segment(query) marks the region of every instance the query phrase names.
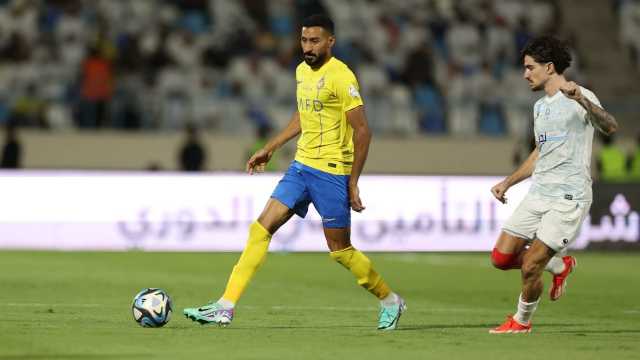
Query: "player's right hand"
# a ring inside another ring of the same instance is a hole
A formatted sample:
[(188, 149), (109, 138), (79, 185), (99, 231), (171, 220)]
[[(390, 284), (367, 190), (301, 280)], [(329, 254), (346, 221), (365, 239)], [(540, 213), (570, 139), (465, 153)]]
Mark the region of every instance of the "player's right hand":
[(350, 183), (349, 185), (349, 189), (350, 205), (353, 210), (357, 212), (362, 212), (365, 208), (363, 205), (359, 195), (359, 189), (356, 183)]
[(272, 156), (272, 152), (270, 152), (264, 149), (260, 149), (250, 157), (246, 164), (246, 170), (251, 176), (255, 172), (259, 173), (264, 171), (266, 165)]
[(508, 188), (507, 184), (503, 181), (502, 181), (491, 188), (491, 192), (495, 198), (499, 201), (504, 204), (507, 203), (507, 199), (505, 196), (506, 192)]

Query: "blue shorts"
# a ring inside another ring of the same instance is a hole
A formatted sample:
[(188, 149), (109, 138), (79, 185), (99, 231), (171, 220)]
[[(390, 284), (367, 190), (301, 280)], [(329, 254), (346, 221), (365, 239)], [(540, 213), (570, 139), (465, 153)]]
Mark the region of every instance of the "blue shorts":
[(335, 175), (318, 170), (295, 161), (293, 161), (285, 174), (276, 187), (271, 197), (279, 201), (294, 211), (294, 213), (303, 218), (306, 216), (309, 204), (312, 203), (322, 218), (323, 226), (329, 228), (341, 228), (350, 227), (350, 207), (348, 189), (349, 175)]

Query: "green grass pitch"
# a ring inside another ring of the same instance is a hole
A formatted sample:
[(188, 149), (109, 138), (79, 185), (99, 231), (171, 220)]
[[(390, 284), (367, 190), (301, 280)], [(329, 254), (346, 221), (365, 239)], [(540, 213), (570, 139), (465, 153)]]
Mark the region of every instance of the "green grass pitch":
[[(331, 261), (327, 254), (271, 254), (239, 304), (233, 324), (229, 328), (204, 327), (185, 319), (181, 312), (183, 307), (199, 305), (219, 296), (238, 254), (202, 253), (144, 253), (22, 252), (0, 251), (0, 359), (387, 359), (640, 359), (640, 255), (620, 253), (577, 253), (579, 266), (570, 279), (568, 292), (559, 302), (551, 303), (546, 292), (533, 319), (533, 333), (526, 335), (491, 335), (486, 332), (514, 311), (519, 290), (519, 272), (504, 272), (491, 268), (487, 254), (369, 254), (376, 267), (394, 289), (406, 298), (409, 309), (402, 319), (399, 331), (383, 333), (376, 330), (377, 301), (357, 285), (349, 272)], [(173, 320), (161, 329), (140, 328), (132, 319), (130, 308), (133, 296), (143, 287), (162, 287), (172, 296), (175, 308)], [(545, 284), (548, 288), (550, 277), (545, 273)]]

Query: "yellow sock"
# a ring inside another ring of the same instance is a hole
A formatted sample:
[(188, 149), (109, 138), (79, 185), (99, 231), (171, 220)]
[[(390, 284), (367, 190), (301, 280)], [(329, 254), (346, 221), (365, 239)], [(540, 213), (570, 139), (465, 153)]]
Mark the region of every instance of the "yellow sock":
[(378, 273), (373, 268), (370, 260), (361, 252), (351, 246), (342, 250), (331, 252), (330, 256), (336, 261), (352, 272), (356, 278), (359, 285), (365, 288), (379, 299), (382, 299), (388, 296), (391, 292), (390, 288)]
[(222, 298), (236, 304), (250, 281), (257, 270), (264, 261), (266, 257), (270, 241), (272, 236), (259, 222), (255, 221), (250, 225), (249, 236), (246, 246), (241, 255), (230, 276), (224, 293)]

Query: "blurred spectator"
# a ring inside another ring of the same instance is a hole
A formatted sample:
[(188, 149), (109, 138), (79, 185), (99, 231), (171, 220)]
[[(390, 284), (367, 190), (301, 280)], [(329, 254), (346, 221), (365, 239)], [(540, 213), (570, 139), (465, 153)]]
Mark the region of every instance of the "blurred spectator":
[(464, 74), (471, 74), (479, 68), (482, 59), (481, 54), (482, 47), (481, 36), (477, 26), (469, 20), (469, 15), (459, 10), (457, 18), (452, 24), (446, 35), (448, 51), (450, 58), (453, 64), (462, 68)]
[(121, 76), (114, 90), (113, 96), (113, 100), (111, 108), (113, 126), (117, 128), (133, 130), (142, 128), (145, 123), (142, 108), (138, 94), (147, 90), (141, 78), (133, 74)]
[(206, 150), (200, 140), (198, 130), (194, 125), (190, 124), (185, 127), (185, 141), (179, 152), (179, 164), (182, 171), (194, 172), (203, 171), (206, 159)]
[(599, 179), (604, 182), (623, 182), (627, 180), (626, 165), (626, 157), (624, 152), (622, 149), (615, 145), (615, 136), (602, 136), (603, 146), (598, 155), (597, 160), (597, 166), (599, 173)]
[(405, 70), (403, 76), (404, 82), (413, 87), (419, 86), (423, 84), (433, 84), (435, 81), (434, 67), (435, 67), (433, 54), (431, 48), (426, 43), (421, 46), (409, 54), (408, 58), (405, 65)]
[(448, 102), (447, 107), (450, 132), (455, 135), (470, 135), (476, 133), (477, 129), (478, 110), (479, 110), (477, 95), (474, 87), (469, 85), (468, 77), (463, 77), (461, 68), (452, 64), (449, 70), (450, 73), (447, 87), (448, 95)]
[(620, 30), (620, 40), (623, 46), (628, 48), (632, 59), (639, 72), (640, 70), (640, 1), (634, 0), (628, 0), (626, 1), (622, 1), (618, 11), (619, 11)]
[(517, 49), (513, 46), (513, 35), (511, 31), (508, 27), (504, 19), (496, 16), (489, 25), (486, 31), (486, 44), (484, 58), (491, 63), (500, 64), (504, 63), (509, 64), (514, 64), (516, 60), (516, 53)]
[(93, 46), (88, 51), (89, 55), (82, 64), (81, 74), (79, 114), (78, 125), (82, 128), (100, 128), (106, 126), (111, 125), (109, 118), (109, 105), (112, 97), (114, 81), (111, 62), (101, 54), (97, 47)]
[(471, 86), (475, 86), (475, 93), (477, 94), (479, 102), (479, 108), (478, 129), (481, 134), (496, 136), (497, 135), (504, 135), (506, 132), (506, 124), (501, 100), (501, 95), (499, 92), (499, 83), (492, 73), (492, 68), (490, 64), (486, 62), (482, 64), (482, 70), (471, 78), (469, 82)]
[(15, 63), (20, 63), (28, 61), (30, 59), (32, 50), (25, 38), (19, 33), (13, 32), (9, 37), (6, 43), (2, 48), (0, 52), (2, 58)]
[(527, 4), (520, 0), (495, 0), (494, 3), (494, 8), (496, 15), (505, 20), (510, 28), (515, 28), (517, 25), (520, 19), (526, 16)]
[(59, 48), (59, 55), (63, 63), (77, 72), (82, 65), (82, 62), (86, 55), (86, 51), (89, 44), (91, 34), (93, 29), (86, 23), (82, 17), (82, 5), (80, 1), (76, 0), (63, 1), (52, 4), (51, 15), (56, 18), (52, 21), (54, 24), (53, 34), (55, 41)]
[(443, 98), (438, 88), (432, 83), (424, 83), (417, 86), (415, 90), (414, 100), (419, 113), (419, 127), (423, 132), (430, 133), (437, 133), (441, 134), (446, 132), (446, 122), (444, 108)]
[(38, 89), (35, 84), (32, 83), (27, 86), (24, 94), (16, 99), (16, 100), (10, 114), (10, 121), (20, 126), (32, 126), (44, 128), (48, 128), (49, 126), (45, 116), (47, 108), (46, 103), (37, 94)]
[(186, 29), (184, 29), (170, 34), (167, 40), (167, 51), (172, 61), (180, 67), (187, 68), (199, 67), (202, 59), (203, 43), (198, 39), (194, 33)]
[[(528, 41), (532, 38), (533, 34), (531, 32), (529, 28), (529, 22), (527, 18), (523, 16), (519, 19), (517, 27), (515, 28), (514, 37), (516, 51), (519, 55), (522, 50), (526, 45)], [(516, 65), (520, 65), (518, 57)]]
[(551, 0), (534, 0), (528, 5), (527, 12), (530, 30), (534, 33), (542, 34), (547, 33), (552, 33), (553, 27), (560, 22), (560, 14), (558, 2)]
[(0, 38), (9, 35), (13, 36), (18, 34), (27, 47), (34, 43), (38, 35), (38, 26), (37, 22), (38, 12), (36, 1), (30, 0), (11, 0), (6, 8), (0, 9)]
[(366, 99), (367, 115), (370, 127), (374, 133), (389, 133), (394, 132), (395, 128), (394, 120), (398, 121), (390, 115), (391, 107), (389, 95), (386, 91), (390, 85), (389, 81), (383, 67), (376, 60), (373, 54), (367, 50), (363, 54), (363, 60), (356, 69), (362, 92), (363, 98)]
[(628, 171), (629, 179), (634, 182), (640, 182), (640, 133), (636, 139), (636, 146), (633, 152), (629, 155), (628, 160)]
[(21, 160), (22, 156), (22, 147), (18, 139), (17, 134), (17, 127), (14, 123), (8, 122), (5, 127), (5, 142), (2, 149), (2, 156), (0, 160), (0, 168), (9, 169), (16, 169), (20, 168), (22, 164)]

